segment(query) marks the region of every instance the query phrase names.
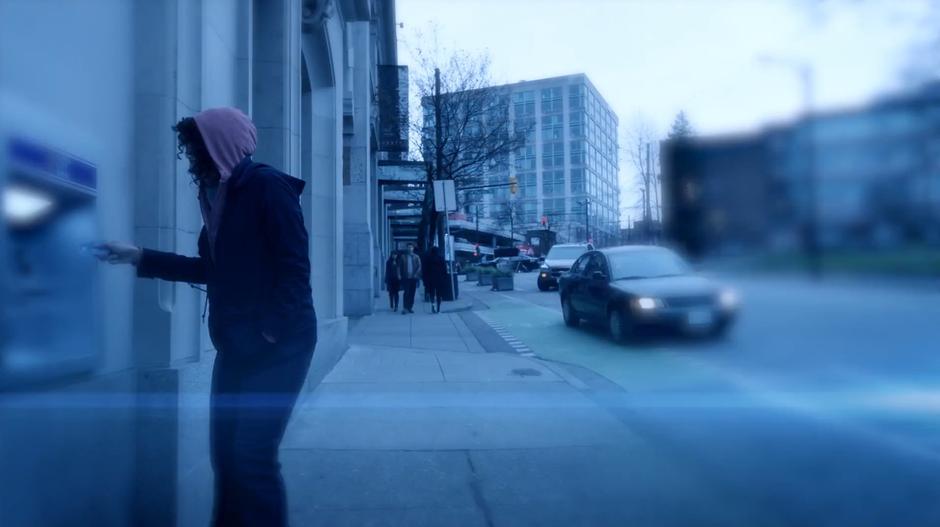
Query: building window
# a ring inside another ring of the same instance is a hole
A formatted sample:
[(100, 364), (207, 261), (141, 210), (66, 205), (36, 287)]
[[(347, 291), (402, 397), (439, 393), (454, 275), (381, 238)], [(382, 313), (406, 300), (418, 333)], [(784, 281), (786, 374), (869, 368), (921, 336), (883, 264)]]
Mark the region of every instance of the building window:
[(542, 154), (543, 152), (542, 165), (543, 169), (548, 168), (559, 168), (564, 166), (564, 144), (561, 142), (551, 142), (549, 143), (543, 143)]
[(515, 117), (530, 116), (535, 114), (535, 110), (534, 91), (525, 91), (523, 92), (518, 92), (513, 95)]
[(573, 85), (568, 87), (569, 101), (569, 110), (580, 110), (584, 108), (584, 85)]
[(543, 199), (543, 215), (549, 216), (549, 222), (554, 223), (559, 221), (563, 221), (565, 212), (565, 198), (550, 198), (548, 199)]
[(582, 165), (584, 162), (584, 158), (583, 151), (584, 145), (583, 141), (580, 140), (570, 141), (570, 163), (573, 165)]
[(550, 171), (543, 171), (542, 176), (543, 195), (553, 195), (558, 194), (560, 195), (565, 193), (564, 170), (552, 170)]
[(519, 193), (521, 197), (533, 198), (537, 196), (537, 178), (535, 172), (528, 172), (526, 173), (521, 173), (517, 174), (517, 178), (519, 187)]
[(570, 173), (571, 187), (571, 194), (579, 194), (584, 193), (585, 187), (584, 172), (582, 168), (572, 168)]
[(542, 116), (542, 137), (543, 141), (556, 140), (561, 140), (563, 136), (563, 116), (560, 114), (556, 114), (552, 115)]
[(526, 171), (535, 170), (536, 166), (535, 153), (535, 147), (527, 144), (518, 150), (515, 155), (515, 167), (517, 171)]
[(541, 90), (541, 108), (543, 114), (557, 113), (562, 111), (562, 92), (561, 87), (553, 87), (551, 88), (546, 88)]
[(537, 222), (536, 215), (537, 217), (537, 202), (533, 200), (523, 202), (522, 208), (523, 222), (527, 224), (533, 224)]
[(569, 133), (572, 138), (580, 138), (584, 137), (584, 131), (583, 112), (573, 112), (569, 114)]

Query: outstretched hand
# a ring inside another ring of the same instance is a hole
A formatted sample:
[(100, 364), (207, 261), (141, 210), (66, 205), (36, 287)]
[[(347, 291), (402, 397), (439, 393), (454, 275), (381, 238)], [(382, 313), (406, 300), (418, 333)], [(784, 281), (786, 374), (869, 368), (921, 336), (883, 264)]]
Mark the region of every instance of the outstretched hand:
[(139, 247), (121, 242), (105, 242), (90, 245), (94, 252), (95, 257), (102, 261), (114, 264), (131, 264), (136, 266), (139, 262), (141, 257), (142, 251)]

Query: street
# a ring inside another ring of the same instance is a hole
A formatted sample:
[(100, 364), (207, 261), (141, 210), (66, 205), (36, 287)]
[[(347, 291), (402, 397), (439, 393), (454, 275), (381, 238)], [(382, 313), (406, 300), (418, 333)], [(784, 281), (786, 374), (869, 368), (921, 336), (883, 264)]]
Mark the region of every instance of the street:
[[(720, 497), (723, 509), (743, 514), (745, 525), (935, 525), (940, 523), (940, 422), (940, 388), (936, 374), (940, 290), (932, 283), (922, 287), (834, 282), (812, 283), (800, 278), (725, 278), (744, 297), (740, 321), (724, 341), (704, 341), (673, 336), (655, 337), (623, 346), (614, 345), (601, 328), (567, 328), (562, 320), (557, 292), (538, 292), (534, 273), (516, 275), (516, 291), (499, 293), (471, 286), (464, 289), (487, 307), (475, 313), (543, 360), (562, 365), (585, 383), (584, 393), (619, 420), (657, 454), (672, 461)], [(676, 488), (666, 502), (675, 505), (687, 500)], [(656, 486), (656, 472), (643, 474), (644, 481)], [(725, 523), (702, 517), (697, 523)], [(625, 478), (637, 473), (628, 466)]]

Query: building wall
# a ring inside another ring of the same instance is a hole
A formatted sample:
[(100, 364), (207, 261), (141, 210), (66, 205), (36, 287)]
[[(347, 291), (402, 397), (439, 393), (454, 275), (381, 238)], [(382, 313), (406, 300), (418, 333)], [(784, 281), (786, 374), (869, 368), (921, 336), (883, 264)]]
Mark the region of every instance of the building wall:
[[(617, 144), (618, 118), (585, 74), (562, 77), (523, 82), (509, 85), (512, 121), (527, 117), (534, 118), (535, 128), (531, 142), (513, 156), (509, 174), (517, 176), (521, 191), (514, 198), (521, 213), (516, 218), (521, 231), (538, 227), (542, 217), (547, 217), (551, 229), (558, 232), (563, 241), (584, 241), (588, 225), (596, 242), (602, 239), (613, 241), (619, 231), (619, 168)], [(499, 190), (488, 201), (488, 216), (495, 218), (506, 215), (499, 205), (511, 198), (507, 191)], [(557, 139), (548, 119), (558, 119), (561, 136)], [(522, 114), (518, 111), (525, 108), (530, 100), (534, 109), (532, 114)], [(534, 156), (534, 168), (527, 168), (526, 156)], [(585, 201), (589, 202), (589, 218), (584, 218)], [(545, 151), (548, 144), (556, 145), (551, 152)], [(575, 144), (579, 145), (580, 151), (574, 149)]]
[[(302, 200), (311, 242), (312, 282), (319, 321), (319, 342), (306, 389), (313, 389), (346, 348), (344, 254), (370, 255), (360, 263), (374, 274), (371, 191), (351, 197), (343, 184), (343, 95), (355, 92), (360, 100), (359, 123), (367, 124), (353, 134), (354, 142), (363, 147), (365, 189), (369, 189), (372, 115), (370, 58), (384, 45), (370, 30), (370, 16), (383, 11), (360, 10), (371, 3), (300, 0), (73, 0), (11, 0), (0, 4), (0, 137), (11, 130), (87, 160), (98, 167), (97, 238), (133, 241), (143, 246), (194, 255), (201, 220), (186, 160), (177, 159), (172, 124), (207, 107), (237, 106), (253, 117), (260, 132), (256, 158), (308, 181)], [(130, 267), (99, 266), (101, 329), (96, 363), (90, 371), (0, 393), (0, 523), (6, 526), (69, 525), (77, 519), (97, 525), (206, 525), (211, 499), (211, 472), (208, 462), (208, 394), (213, 352), (201, 319), (204, 295), (187, 285), (136, 279)], [(350, 219), (370, 235), (344, 241)], [(351, 56), (364, 66), (350, 76)], [(362, 287), (355, 301), (375, 293)]]
[(668, 236), (698, 254), (747, 250), (797, 251), (810, 240), (810, 232), (826, 250), (897, 248), (907, 244), (940, 244), (940, 148), (940, 90), (929, 86), (853, 109), (820, 113), (793, 123), (775, 125), (753, 135), (700, 138), (682, 143), (666, 142), (663, 146), (664, 217)]

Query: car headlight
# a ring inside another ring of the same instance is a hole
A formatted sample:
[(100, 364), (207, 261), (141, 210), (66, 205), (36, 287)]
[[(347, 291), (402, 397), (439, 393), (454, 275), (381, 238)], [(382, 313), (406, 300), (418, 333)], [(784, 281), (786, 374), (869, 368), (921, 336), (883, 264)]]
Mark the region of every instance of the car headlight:
[(718, 300), (721, 307), (727, 309), (731, 309), (735, 308), (739, 305), (740, 301), (739, 294), (738, 296), (737, 292), (731, 289), (725, 289), (720, 292)]
[(642, 311), (647, 311), (663, 307), (664, 305), (661, 299), (649, 297), (639, 297), (634, 299), (633, 304), (636, 308)]

